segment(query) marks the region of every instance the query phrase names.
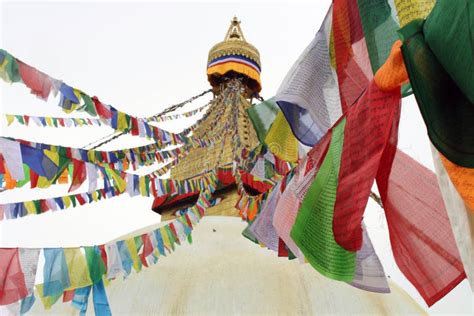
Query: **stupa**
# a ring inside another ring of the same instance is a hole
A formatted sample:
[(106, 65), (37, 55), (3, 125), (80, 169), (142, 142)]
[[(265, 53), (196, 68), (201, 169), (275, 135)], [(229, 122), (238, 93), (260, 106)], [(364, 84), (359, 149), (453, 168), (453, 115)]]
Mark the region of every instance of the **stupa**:
[[(212, 87), (214, 97), (205, 116), (193, 131), (193, 137), (200, 140), (199, 144), (191, 147), (187, 152), (171, 170), (171, 179), (182, 180), (199, 178), (211, 172), (215, 172), (219, 181), (213, 196), (220, 199), (220, 204), (207, 210), (207, 215), (217, 215), (238, 216), (238, 210), (234, 207), (238, 198), (236, 180), (236, 175), (250, 191), (254, 190), (260, 194), (261, 185), (253, 185), (259, 182), (246, 174), (241, 178), (243, 171), (237, 168), (241, 156), (247, 154), (256, 148), (260, 143), (247, 111), (252, 105), (252, 100), (259, 97), (261, 86), (260, 76), (261, 66), (259, 52), (255, 47), (246, 41), (240, 26), (240, 21), (234, 16), (223, 41), (218, 43), (212, 47), (209, 53), (207, 65), (207, 74), (208, 80)], [(174, 218), (176, 210), (192, 205), (197, 198), (199, 191), (155, 199), (152, 209), (162, 215), (162, 220), (168, 220)]]

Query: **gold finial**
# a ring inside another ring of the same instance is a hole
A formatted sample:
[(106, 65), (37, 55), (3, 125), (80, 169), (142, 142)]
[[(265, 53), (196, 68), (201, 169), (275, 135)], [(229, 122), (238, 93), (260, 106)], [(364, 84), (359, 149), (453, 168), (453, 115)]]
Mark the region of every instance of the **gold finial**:
[[(227, 72), (232, 71), (243, 74), (256, 82), (256, 85), (252, 89), (258, 92), (261, 90), (260, 77), (260, 70), (261, 66), (260, 61), (260, 55), (257, 49), (252, 45), (246, 41), (240, 26), (240, 22), (235, 15), (232, 19), (224, 40), (214, 45), (209, 52), (207, 72), (208, 78), (212, 85), (217, 84), (220, 79), (215, 80), (212, 78), (224, 75)], [(235, 60), (230, 60), (224, 61), (223, 58), (227, 56), (232, 59), (240, 59), (244, 60), (244, 63), (235, 62)]]
[(235, 40), (240, 40), (245, 42), (246, 41), (243, 35), (243, 33), (240, 27), (240, 23), (241, 23), (235, 15), (231, 21), (231, 24), (229, 28), (225, 37), (224, 41)]

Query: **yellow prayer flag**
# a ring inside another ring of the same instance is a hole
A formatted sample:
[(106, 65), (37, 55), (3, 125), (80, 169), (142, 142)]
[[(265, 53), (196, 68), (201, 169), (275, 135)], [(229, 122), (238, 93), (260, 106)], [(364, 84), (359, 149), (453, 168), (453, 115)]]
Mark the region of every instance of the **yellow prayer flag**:
[(43, 153), (57, 165), (59, 165), (59, 153), (54, 151), (51, 151), (46, 149), (42, 151), (44, 152)]
[(93, 201), (96, 202), (98, 201), (98, 192), (96, 191), (94, 191), (91, 193)]
[(125, 113), (122, 112), (118, 112), (117, 115), (117, 130), (122, 131), (126, 130), (128, 128), (128, 124)]
[(95, 153), (93, 150), (89, 150), (88, 152), (87, 150), (87, 156), (90, 162), (96, 162), (96, 158)]
[(141, 262), (139, 257), (138, 256), (138, 250), (137, 250), (134, 238), (130, 238), (130, 239), (125, 240), (125, 242), (129, 251), (131, 258), (133, 262), (133, 267), (136, 272), (140, 272), (141, 270)]
[(54, 305), (59, 299), (62, 295), (62, 293), (54, 296), (44, 296), (43, 293), (43, 284), (37, 284), (36, 287), (37, 293), (40, 298), (41, 302), (42, 302), (45, 309), (47, 310), (51, 309), (52, 305)]
[(401, 27), (416, 19), (424, 19), (431, 11), (435, 3), (435, 0), (395, 0), (395, 4), (399, 20), (400, 26)]
[(7, 58), (4, 58), (3, 62), (0, 66), (0, 78), (1, 78), (6, 82), (11, 83), (11, 81), (8, 74), (6, 70), (6, 66), (8, 63), (8, 62)]
[(46, 177), (40, 176), (38, 177), (37, 186), (39, 188), (47, 188), (51, 186), (52, 182), (52, 181), (47, 179)]
[(13, 123), (15, 116), (13, 115), (7, 115), (5, 116), (7, 121), (7, 126), (9, 126)]
[(274, 155), (283, 160), (291, 162), (297, 162), (298, 158), (298, 142), (292, 132), (291, 128), (288, 123), (283, 113), (280, 111), (277, 115), (268, 132), (266, 136), (265, 141), (269, 149)]
[(25, 203), (24, 201), (25, 208), (26, 208), (29, 215), (36, 214), (36, 207), (33, 201), (26, 201)]
[(125, 191), (126, 187), (126, 181), (122, 178), (118, 172), (107, 167), (107, 168), (109, 172), (108, 172), (112, 177), (114, 181), (115, 186), (121, 193)]
[(65, 196), (61, 199), (63, 199), (63, 202), (65, 206), (65, 208), (69, 208), (71, 204), (71, 201), (69, 196)]
[(147, 196), (146, 189), (145, 176), (144, 178), (143, 176), (139, 178), (139, 190), (141, 195), (143, 196)]
[(163, 227), (162, 226), (159, 230), (162, 237), (164, 246), (170, 251), (171, 251), (172, 247), (171, 242), (165, 228)]
[(64, 252), (69, 275), (70, 283), (70, 287), (66, 290), (71, 290), (73, 289), (80, 288), (93, 284), (90, 278), (89, 271), (85, 257), (80, 248), (65, 248)]
[(52, 118), (50, 117), (45, 117), (46, 125), (49, 127), (53, 126)]

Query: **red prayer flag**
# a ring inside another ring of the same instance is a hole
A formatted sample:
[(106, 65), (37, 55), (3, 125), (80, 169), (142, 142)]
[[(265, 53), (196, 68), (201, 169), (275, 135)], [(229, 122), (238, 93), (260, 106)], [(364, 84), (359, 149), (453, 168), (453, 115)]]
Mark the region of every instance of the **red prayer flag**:
[(50, 93), (52, 85), (51, 81), (48, 75), (47, 75), (24, 63), (19, 60), (17, 60), (18, 65), (21, 78), (25, 85), (31, 89), (31, 93), (41, 98), (46, 100)]
[(28, 295), (28, 291), (25, 282), (25, 278), (21, 268), (18, 249), (14, 248), (8, 249), (4, 248), (0, 249), (0, 305), (6, 305), (14, 303), (22, 299)]
[[(311, 171), (316, 168), (319, 169), (325, 157), (328, 150), (332, 135), (332, 129), (330, 129), (322, 138), (317, 145), (316, 145), (308, 152), (307, 157), (306, 168), (304, 174), (305, 176)], [(337, 125), (339, 120), (334, 124)]]
[(73, 160), (73, 173), (71, 185), (68, 191), (69, 192), (71, 192), (79, 188), (86, 179), (86, 166), (84, 162), (83, 161)]
[(377, 182), (385, 211), (394, 258), (398, 266), (407, 278), (415, 287), (428, 305), (432, 305), (442, 298), (466, 277), (461, 259), (454, 238), (449, 219), (441, 194), (436, 177), (433, 172), (424, 167), (404, 153), (396, 150), (396, 146), (392, 142), (384, 153), (377, 177)]
[(131, 120), (132, 127), (131, 129), (131, 133), (134, 137), (135, 136), (139, 135), (138, 120), (137, 117), (133, 117), (132, 115)]
[(185, 217), (187, 222), (190, 229), (193, 229), (192, 223), (187, 213), (186, 212)]
[(96, 96), (94, 96), (91, 98), (94, 103), (98, 116), (105, 119), (110, 119), (112, 116), (112, 114), (110, 110), (106, 108)]
[(67, 302), (72, 301), (73, 298), (75, 293), (75, 289), (71, 289), (73, 290), (67, 290), (63, 292), (63, 303)]
[(333, 5), (333, 25), (334, 43), (336, 62), (336, 70), (338, 79), (341, 103), (343, 113), (347, 111), (356, 101), (364, 90), (369, 84), (373, 76), (367, 49), (360, 17), (358, 7), (357, 1), (349, 0), (334, 0)]
[(278, 257), (287, 257), (289, 256), (288, 249), (286, 245), (282, 239), (280, 238), (279, 237), (278, 248)]
[(149, 255), (153, 253), (153, 247), (150, 239), (148, 235), (149, 234), (144, 234), (140, 236), (143, 242), (143, 250), (141, 254), (140, 253), (140, 257), (142, 264), (146, 267), (148, 267), (148, 263), (147, 263), (146, 259)]
[(177, 232), (173, 223), (170, 223), (169, 226), (171, 233), (172, 231), (173, 236), (179, 246), (180, 244), (180, 242)]
[[(107, 254), (105, 248), (105, 246), (103, 245), (99, 245), (100, 253), (102, 260), (103, 261), (106, 268), (107, 271), (108, 262), (107, 261)], [(105, 273), (107, 272), (106, 270)]]
[(76, 194), (75, 197), (76, 198), (78, 202), (81, 206), (85, 204), (86, 202), (82, 196), (81, 194)]
[(39, 175), (30, 168), (30, 172), (29, 170), (30, 176), (30, 187), (32, 188), (36, 188), (38, 183)]
[(50, 209), (48, 205), (46, 200), (45, 199), (41, 199), (40, 201), (40, 205), (41, 213), (43, 213), (49, 211)]
[(5, 164), (4, 166), (5, 161), (2, 154), (0, 154), (0, 174), (5, 174)]
[(349, 251), (355, 252), (362, 247), (362, 219), (383, 152), (389, 139), (391, 130), (395, 131), (393, 140), (396, 145), (396, 142), (400, 112), (400, 88), (389, 92), (382, 92), (373, 81), (358, 102), (346, 112), (346, 122), (336, 198), (333, 223), (334, 238), (339, 245)]

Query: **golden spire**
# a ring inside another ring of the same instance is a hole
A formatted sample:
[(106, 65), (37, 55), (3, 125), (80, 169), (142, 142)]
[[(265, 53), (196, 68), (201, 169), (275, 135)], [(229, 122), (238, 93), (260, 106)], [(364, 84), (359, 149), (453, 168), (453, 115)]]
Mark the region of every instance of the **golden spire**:
[(238, 20), (236, 16), (234, 16), (234, 17), (231, 21), (231, 25), (230, 25), (226, 35), (224, 41), (235, 40), (240, 40), (246, 42), (245, 37), (244, 39), (243, 33), (240, 27), (240, 24), (242, 22)]

